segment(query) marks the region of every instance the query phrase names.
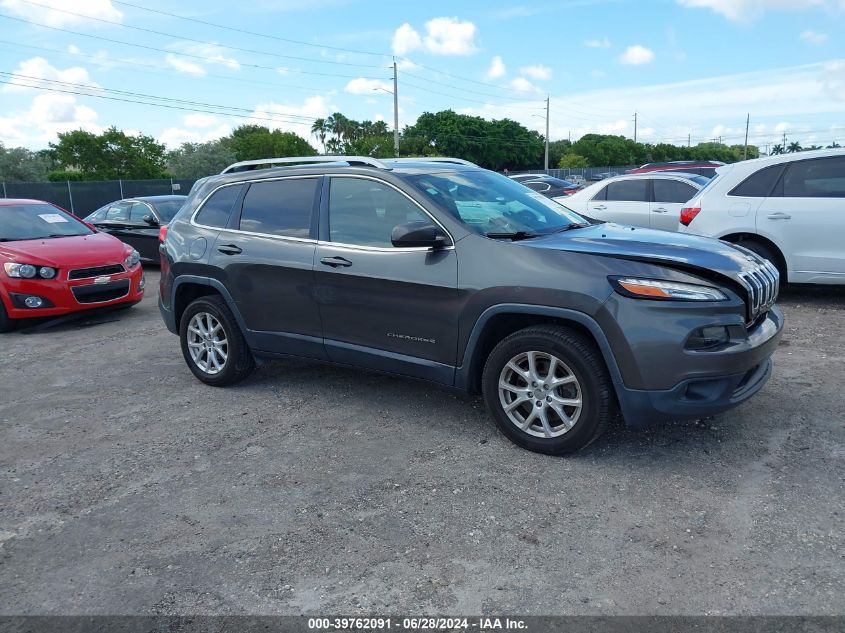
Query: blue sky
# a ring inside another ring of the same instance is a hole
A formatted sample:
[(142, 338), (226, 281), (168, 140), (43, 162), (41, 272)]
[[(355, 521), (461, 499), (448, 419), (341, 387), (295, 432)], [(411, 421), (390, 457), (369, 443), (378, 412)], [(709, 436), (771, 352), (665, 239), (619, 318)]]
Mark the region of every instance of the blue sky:
[(809, 145), (845, 141), (845, 0), (565, 0), (524, 4), (495, 1), (374, 2), (367, 0), (254, 0), (248, 3), (147, 0), (0, 0), (0, 141), (9, 146), (45, 147), (59, 132), (79, 128), (98, 131), (110, 125), (154, 136), (169, 146), (217, 138), (241, 123), (254, 122), (310, 136), (310, 122), (338, 110), (356, 119), (393, 119), (391, 62), (395, 55), (399, 65), (400, 127), (411, 123), (423, 112), (449, 108), (490, 118), (510, 117), (543, 132), (546, 96), (551, 94), (550, 135), (553, 140), (593, 132), (633, 135), (633, 113), (638, 112), (638, 138), (652, 142), (695, 142), (721, 137), (727, 143), (742, 143), (746, 114), (751, 113), (751, 142), (764, 146), (783, 137)]

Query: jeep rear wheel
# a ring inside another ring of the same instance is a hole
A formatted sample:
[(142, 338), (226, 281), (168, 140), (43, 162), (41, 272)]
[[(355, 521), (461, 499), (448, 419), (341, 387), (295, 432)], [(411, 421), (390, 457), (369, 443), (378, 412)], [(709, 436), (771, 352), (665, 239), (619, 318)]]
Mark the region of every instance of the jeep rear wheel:
[(609, 377), (601, 355), (590, 340), (570, 329), (554, 326), (537, 326), (516, 332), (499, 343), (489, 356), (482, 379), (484, 398), (500, 430), (518, 445), (533, 451), (550, 454), (561, 454), (575, 451), (589, 444), (603, 433), (615, 411), (615, 402)]
[(254, 358), (231, 311), (222, 298), (218, 296), (205, 296), (193, 301), (185, 310), (180, 321), (180, 339), (182, 351), (186, 362), (194, 375), (203, 382), (212, 386), (224, 386), (236, 383), (248, 376), (255, 367)]

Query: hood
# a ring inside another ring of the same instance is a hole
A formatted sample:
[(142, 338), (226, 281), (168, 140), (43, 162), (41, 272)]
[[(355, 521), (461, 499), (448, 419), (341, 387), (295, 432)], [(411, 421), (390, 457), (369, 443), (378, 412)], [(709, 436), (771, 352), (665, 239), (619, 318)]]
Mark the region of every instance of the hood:
[(132, 249), (115, 237), (108, 234), (99, 232), (90, 235), (7, 242), (0, 243), (0, 256), (4, 257), (16, 262), (51, 266), (56, 268), (81, 267), (89, 267), (108, 264), (121, 263)]
[(695, 268), (711, 270), (734, 277), (739, 273), (759, 266), (757, 259), (748, 252), (729, 243), (707, 237), (605, 223), (520, 242), (524, 246), (576, 252), (656, 263), (666, 263)]

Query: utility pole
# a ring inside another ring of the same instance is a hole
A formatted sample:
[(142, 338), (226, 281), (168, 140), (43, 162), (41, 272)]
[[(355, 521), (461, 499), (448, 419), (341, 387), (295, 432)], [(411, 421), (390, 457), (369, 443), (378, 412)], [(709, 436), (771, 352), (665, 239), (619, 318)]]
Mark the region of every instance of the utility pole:
[(397, 66), (394, 56), (393, 61), (393, 86), (394, 108), (394, 144), (395, 156), (399, 158), (399, 127), (398, 104), (398, 89)]
[(634, 139), (633, 139), (636, 144), (637, 141), (637, 120), (638, 116), (636, 111), (633, 116), (634, 124)]
[(783, 142), (782, 146), (784, 151), (786, 150), (787, 138), (786, 132), (784, 130), (783, 137)]
[(748, 154), (748, 137), (750, 121), (750, 113), (747, 114), (745, 137), (744, 155), (743, 160), (747, 160)]
[(546, 107), (546, 118), (545, 141), (545, 153), (544, 168), (547, 172), (549, 169), (549, 110), (550, 98), (547, 94)]
[(688, 133), (688, 148), (692, 147), (691, 146), (691, 133)]

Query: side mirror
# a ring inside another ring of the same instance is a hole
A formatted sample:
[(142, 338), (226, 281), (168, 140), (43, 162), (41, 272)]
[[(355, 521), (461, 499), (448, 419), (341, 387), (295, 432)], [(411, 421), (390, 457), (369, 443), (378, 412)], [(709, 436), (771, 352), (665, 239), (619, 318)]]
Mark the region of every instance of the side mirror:
[(142, 221), (151, 226), (158, 226), (158, 221), (151, 215), (146, 215), (142, 217)]
[(437, 226), (428, 222), (410, 222), (398, 225), (392, 231), (391, 239), (393, 246), (398, 248), (421, 247), (436, 249), (444, 248), (447, 244), (447, 238), (441, 229)]

